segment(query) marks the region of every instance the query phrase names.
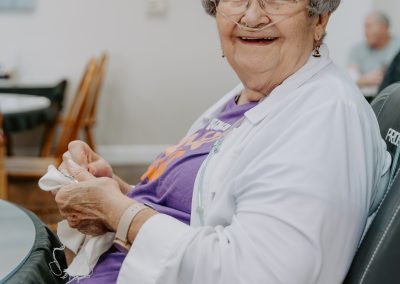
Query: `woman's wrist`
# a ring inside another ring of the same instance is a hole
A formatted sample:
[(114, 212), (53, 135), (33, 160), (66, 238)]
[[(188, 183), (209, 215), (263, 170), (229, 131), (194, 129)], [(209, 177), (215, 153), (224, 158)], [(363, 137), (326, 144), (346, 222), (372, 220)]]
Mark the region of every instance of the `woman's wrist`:
[(152, 217), (157, 214), (159, 213), (153, 209), (149, 207), (145, 209), (144, 209), (137, 214), (133, 219), (128, 232), (127, 238), (130, 244), (132, 244), (135, 240), (137, 235), (144, 224)]
[[(136, 214), (130, 222), (127, 238), (130, 244), (132, 244), (141, 228), (147, 220), (158, 213), (158, 212), (151, 208), (147, 207)], [(125, 196), (117, 201), (117, 206), (110, 207), (115, 209), (114, 210), (110, 210), (109, 219), (108, 223), (112, 231), (115, 232), (117, 231), (119, 223), (125, 211), (134, 204), (138, 202), (133, 199), (131, 199)]]
[(118, 227), (119, 222), (123, 214), (126, 210), (129, 207), (133, 204), (137, 202), (136, 201), (126, 196), (121, 194), (120, 197), (115, 203), (112, 203), (115, 205), (110, 205), (110, 208), (108, 216), (107, 214), (108, 219), (107, 223), (109, 224), (110, 229), (114, 232), (116, 232)]

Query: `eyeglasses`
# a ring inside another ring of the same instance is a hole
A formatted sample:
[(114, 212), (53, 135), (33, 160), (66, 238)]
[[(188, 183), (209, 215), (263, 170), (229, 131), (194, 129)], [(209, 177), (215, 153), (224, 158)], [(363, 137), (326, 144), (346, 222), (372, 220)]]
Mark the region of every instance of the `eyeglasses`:
[[(273, 15), (287, 15), (292, 13), (298, 9), (298, 3), (303, 0), (253, 0), (259, 2), (260, 7), (266, 14)], [(228, 16), (235, 16), (244, 14), (248, 8), (251, 0), (220, 0), (218, 5), (216, 4), (217, 0), (213, 0), (214, 4), (216, 5), (217, 9)]]
[[(214, 3), (216, 11), (227, 18), (233, 22), (241, 28), (250, 31), (259, 31), (265, 29), (282, 21), (298, 13), (302, 10), (299, 4), (302, 0), (218, 0), (210, 0)], [(237, 21), (237, 17), (245, 14), (246, 11), (251, 3), (251, 1), (258, 1), (260, 7), (266, 15), (277, 16), (281, 16), (280, 18), (260, 28), (253, 28), (245, 26)]]

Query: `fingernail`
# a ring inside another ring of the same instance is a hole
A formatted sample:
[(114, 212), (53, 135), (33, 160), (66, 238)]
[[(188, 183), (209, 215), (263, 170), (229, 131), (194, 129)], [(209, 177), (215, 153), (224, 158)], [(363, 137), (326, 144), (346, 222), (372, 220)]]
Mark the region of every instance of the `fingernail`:
[(93, 175), (97, 174), (96, 173), (96, 169), (91, 165), (88, 165), (87, 169), (89, 172), (90, 173)]

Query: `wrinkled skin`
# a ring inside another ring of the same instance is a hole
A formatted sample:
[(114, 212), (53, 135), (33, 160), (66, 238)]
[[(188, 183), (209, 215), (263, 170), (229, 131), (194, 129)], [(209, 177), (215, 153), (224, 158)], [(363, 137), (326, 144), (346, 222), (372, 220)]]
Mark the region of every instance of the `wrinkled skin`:
[(104, 177), (96, 178), (95, 175), (101, 173), (109, 176), (112, 172), (111, 168), (107, 162), (97, 156), (88, 148), (92, 153), (88, 152), (83, 155), (80, 153), (77, 160), (82, 163), (82, 167), (70, 158), (75, 154), (67, 152), (63, 157), (63, 162), (59, 169), (65, 173), (74, 177), (78, 182), (62, 187), (56, 195), (55, 199), (61, 214), (68, 222), (70, 227), (78, 229), (82, 233), (95, 236), (103, 234), (109, 231), (116, 231), (119, 219), (125, 209), (135, 202), (124, 195), (121, 191), (118, 182), (109, 177)]
[(58, 168), (68, 175), (68, 168), (64, 162), (69, 159), (72, 160), (85, 169), (95, 177), (113, 177), (113, 171), (109, 163), (91, 149), (87, 144), (82, 141), (74, 141), (68, 144), (68, 151), (64, 153), (63, 158), (63, 163)]

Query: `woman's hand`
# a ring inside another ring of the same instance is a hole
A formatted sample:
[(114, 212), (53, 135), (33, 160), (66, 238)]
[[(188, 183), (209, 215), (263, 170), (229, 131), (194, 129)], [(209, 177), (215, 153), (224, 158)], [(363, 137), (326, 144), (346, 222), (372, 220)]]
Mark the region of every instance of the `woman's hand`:
[(384, 76), (384, 71), (383, 69), (380, 69), (373, 71), (362, 76), (361, 76), (357, 82), (360, 86), (376, 86), (380, 85), (383, 80)]
[(122, 194), (116, 181), (110, 178), (96, 178), (83, 168), (76, 164), (70, 160), (65, 161), (71, 173), (78, 182), (64, 187), (59, 190), (55, 198), (61, 214), (68, 222), (71, 228), (75, 228), (85, 234), (92, 235), (100, 235), (110, 231), (116, 231), (119, 220), (125, 210), (135, 201)]
[(61, 170), (68, 171), (68, 170), (64, 163), (66, 160), (71, 159), (76, 163), (82, 167), (88, 170), (89, 173), (96, 177), (113, 177), (113, 172), (112, 168), (109, 163), (91, 149), (86, 143), (82, 141), (77, 140), (69, 143), (68, 147), (68, 151), (64, 153), (63, 158), (63, 162), (60, 167)]
[(71, 172), (66, 161), (71, 160), (73, 161), (85, 169), (92, 175), (95, 177), (106, 177), (113, 178), (119, 185), (121, 191), (125, 194), (132, 190), (132, 186), (128, 184), (114, 174), (112, 168), (108, 162), (99, 155), (92, 150), (86, 143), (82, 141), (77, 140), (69, 143), (68, 147), (68, 151), (63, 154), (63, 161), (59, 167), (59, 170), (67, 175), (74, 176)]

